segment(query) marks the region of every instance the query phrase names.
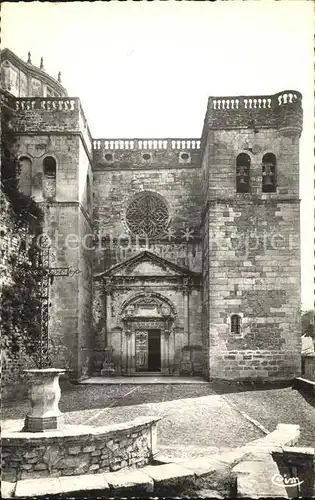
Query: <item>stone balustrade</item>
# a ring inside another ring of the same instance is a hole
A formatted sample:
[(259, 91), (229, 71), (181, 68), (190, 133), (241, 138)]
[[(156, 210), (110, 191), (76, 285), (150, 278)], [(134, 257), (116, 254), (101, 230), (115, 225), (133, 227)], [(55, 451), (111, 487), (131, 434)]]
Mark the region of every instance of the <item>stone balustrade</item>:
[(295, 136), (300, 136), (302, 129), (303, 114), (302, 107), (302, 96), (298, 91), (292, 90), (286, 90), (273, 95), (233, 96), (213, 96), (208, 98), (208, 103), (201, 140), (202, 148), (204, 147), (208, 128), (226, 130), (245, 128), (253, 128), (257, 130), (267, 128), (274, 129), (278, 129), (282, 135)]
[(28, 130), (33, 131), (34, 127), (43, 130), (43, 126), (47, 132), (56, 130), (74, 132), (80, 131), (87, 148), (90, 154), (92, 153), (92, 138), (86, 118), (79, 98), (73, 97), (31, 97), (29, 98), (15, 98), (15, 108), (17, 117), (16, 122), (18, 131), (24, 131)]
[(281, 106), (298, 102), (301, 102), (302, 98), (301, 94), (299, 92), (292, 90), (286, 90), (288, 91), (283, 91), (274, 95), (264, 96), (259, 95), (255, 96), (235, 96), (209, 97), (209, 108), (216, 111), (221, 110), (230, 110), (253, 109), (274, 109)]
[[(244, 125), (248, 127), (248, 119), (254, 119), (256, 126), (276, 128), (288, 132), (301, 133), (302, 113), (301, 107), (302, 95), (296, 90), (286, 90), (273, 95), (235, 96), (211, 96), (208, 101), (207, 118), (205, 123), (214, 128), (238, 128)], [(204, 139), (194, 138), (107, 138), (92, 139), (90, 131), (79, 98), (63, 97), (54, 98), (33, 97), (29, 98), (15, 98), (15, 106), (17, 113), (30, 111), (59, 112), (65, 113), (77, 111), (79, 115), (79, 126), (90, 153), (99, 151), (134, 152), (156, 152), (165, 153), (181, 151), (197, 152), (201, 150)], [(201, 136), (204, 137), (205, 130)]]
[(170, 138), (164, 139), (158, 138), (152, 139), (93, 139), (93, 150), (116, 150), (120, 151), (129, 150), (137, 151), (148, 150), (158, 150), (163, 151), (170, 150), (200, 150), (200, 139), (192, 138), (176, 139)]
[(78, 110), (80, 106), (80, 102), (78, 98), (70, 98), (66, 97), (62, 98), (51, 98), (33, 97), (28, 98), (16, 98), (15, 101), (16, 107), (16, 111), (36, 110), (53, 111), (69, 111)]
[[(197, 138), (107, 138), (93, 139), (90, 132), (79, 98), (73, 97), (65, 97), (47, 98), (41, 97), (15, 98), (15, 108), (18, 115), (29, 112), (37, 113), (45, 112), (52, 113), (61, 112), (64, 120), (74, 112), (78, 113), (79, 121), (78, 126), (90, 153), (108, 152), (126, 153), (130, 152), (151, 154), (150, 153), (167, 154), (181, 152), (187, 155), (187, 151), (192, 155), (200, 152), (203, 146), (207, 127), (222, 129), (228, 129), (250, 127), (255, 123), (255, 127), (276, 128), (285, 134), (300, 134), (302, 129), (302, 110), (301, 106), (302, 96), (297, 90), (286, 90), (273, 95), (235, 96), (213, 96), (209, 98), (204, 130), (201, 139)], [(21, 129), (24, 133), (29, 126), (25, 117), (21, 116)], [(30, 121), (34, 129), (34, 124), (40, 121), (32, 118)], [(54, 124), (54, 130), (56, 130), (56, 124)]]

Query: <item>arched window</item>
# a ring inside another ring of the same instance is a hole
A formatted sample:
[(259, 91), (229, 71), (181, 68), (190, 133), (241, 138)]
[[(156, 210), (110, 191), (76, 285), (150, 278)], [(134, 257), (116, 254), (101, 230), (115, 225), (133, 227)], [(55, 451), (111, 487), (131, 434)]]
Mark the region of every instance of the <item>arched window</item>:
[(20, 171), (19, 176), (19, 187), (22, 193), (26, 195), (31, 196), (32, 192), (32, 164), (31, 160), (27, 157), (20, 157), (19, 160)]
[(240, 335), (241, 333), (241, 316), (238, 314), (232, 314), (231, 317), (231, 334), (234, 335)]
[(251, 161), (249, 155), (245, 153), (241, 153), (237, 156), (236, 163), (236, 189), (237, 193), (250, 193), (250, 165)]
[(86, 180), (86, 196), (87, 206), (88, 212), (91, 208), (91, 188), (89, 175), (87, 175)]
[(56, 194), (56, 160), (50, 156), (46, 156), (43, 161), (43, 197), (48, 200), (55, 198)]
[(262, 193), (276, 192), (276, 156), (272, 153), (268, 153), (263, 156), (262, 162)]

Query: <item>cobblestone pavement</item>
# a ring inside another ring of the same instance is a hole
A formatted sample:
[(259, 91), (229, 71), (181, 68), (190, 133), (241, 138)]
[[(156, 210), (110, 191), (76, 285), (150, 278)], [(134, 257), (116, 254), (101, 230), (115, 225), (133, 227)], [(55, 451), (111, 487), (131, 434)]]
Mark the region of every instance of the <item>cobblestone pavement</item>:
[[(210, 384), (195, 384), (193, 385), (135, 385), (87, 386), (77, 385), (63, 390), (60, 406), (61, 411), (65, 412), (66, 423), (76, 424), (101, 425), (126, 421), (141, 415), (161, 415), (158, 432), (159, 444), (164, 455), (175, 457), (198, 456), (223, 449), (240, 446), (265, 434), (236, 410), (241, 410), (271, 431), (275, 429), (278, 423), (300, 423), (302, 434), (301, 444), (310, 445), (315, 443), (315, 408), (299, 392), (290, 388), (229, 393), (222, 396), (216, 392)], [(2, 419), (22, 419), (30, 406), (27, 400), (4, 402), (2, 408)]]
[[(141, 415), (158, 415), (162, 417), (158, 427), (158, 442), (163, 449), (163, 455), (181, 457), (200, 456), (218, 448), (229, 448), (240, 445), (262, 436), (262, 432), (249, 422), (234, 409), (219, 395), (215, 394), (209, 385), (193, 385), (179, 386), (143, 385), (135, 386), (79, 386), (63, 392), (59, 408), (65, 413), (65, 423), (95, 425), (102, 425), (127, 421)], [(22, 418), (29, 407), (28, 401), (20, 402), (3, 406), (3, 418)]]
[[(138, 386), (125, 384), (115, 385), (69, 385), (61, 382), (62, 393), (59, 407), (62, 412), (100, 408), (110, 406), (123, 406), (136, 405), (146, 403), (154, 403), (216, 394), (210, 384), (174, 385), (144, 385)], [(16, 398), (12, 395), (11, 401), (3, 401), (2, 406), (2, 418), (19, 418), (22, 413), (23, 416), (29, 407), (29, 403), (27, 399)]]
[(252, 418), (257, 420), (271, 432), (275, 429), (278, 423), (296, 424), (300, 425), (301, 432), (299, 444), (303, 446), (310, 446), (315, 447), (315, 397), (304, 396), (298, 391), (288, 387), (288, 388), (253, 391), (226, 394), (225, 398), (236, 405), (240, 409), (245, 412)]

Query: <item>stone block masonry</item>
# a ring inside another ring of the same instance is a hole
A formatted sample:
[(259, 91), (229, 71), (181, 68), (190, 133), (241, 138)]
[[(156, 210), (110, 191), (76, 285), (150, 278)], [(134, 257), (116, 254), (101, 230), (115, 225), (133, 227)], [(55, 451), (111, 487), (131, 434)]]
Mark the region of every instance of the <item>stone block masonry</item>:
[[(270, 201), (256, 202), (248, 199), (248, 202), (214, 203), (210, 205), (210, 235), (209, 239), (210, 265), (209, 279), (210, 293), (210, 323), (209, 327), (210, 347), (210, 373), (212, 377), (229, 379), (233, 378), (292, 379), (300, 373), (300, 358), (299, 316), (300, 302), (299, 236), (299, 203), (279, 203)], [(231, 314), (239, 314), (241, 318), (240, 334), (236, 335), (231, 330)]]
[[(300, 338), (299, 321), (300, 299), (299, 142), (302, 129), (302, 95), (297, 91), (289, 90), (268, 96), (248, 96), (210, 97), (201, 138), (167, 139), (92, 139), (79, 98), (17, 98), (11, 104), (15, 111), (13, 126), (18, 139), (20, 154), (26, 156), (32, 165), (32, 196), (45, 207), (47, 232), (52, 236), (59, 232), (64, 241), (70, 231), (82, 240), (87, 236), (95, 246), (92, 250), (66, 250), (65, 243), (56, 256), (56, 266), (70, 265), (81, 269), (80, 277), (56, 280), (52, 288), (50, 315), (51, 351), (54, 363), (60, 363), (78, 380), (102, 368), (107, 347), (113, 349), (113, 365), (128, 348), (128, 363), (118, 365), (118, 373), (132, 370), (136, 352), (126, 324), (117, 320), (117, 303), (129, 293), (160, 293), (172, 303), (177, 321), (175, 327), (163, 328), (169, 337), (161, 347), (161, 367), (155, 362), (155, 369), (165, 370), (164, 361), (169, 354), (168, 373), (202, 373), (205, 378), (289, 380), (300, 374)], [(122, 275), (113, 282), (115, 264), (126, 262), (145, 251), (163, 258), (165, 266), (158, 271), (155, 265), (121, 270)], [(41, 188), (45, 175), (42, 158), (51, 154), (56, 160), (55, 198), (48, 203)], [(194, 282), (190, 291), (174, 285), (173, 272), (167, 271), (163, 283), (159, 276), (169, 263), (179, 266), (175, 274), (179, 285), (189, 271), (199, 275), (201, 283)], [(156, 324), (149, 327), (150, 315), (147, 308), (146, 322), (140, 329), (162, 329)], [(247, 155), (246, 165), (235, 165), (239, 156)], [(248, 183), (248, 192), (238, 192), (240, 182)], [(143, 241), (151, 223), (156, 226), (148, 237), (149, 243)], [(95, 276), (104, 273), (104, 281), (99, 288)], [(275, 166), (265, 158), (275, 158)], [(246, 182), (240, 168), (246, 170)]]
[(88, 154), (92, 154), (92, 140), (88, 125), (78, 98), (66, 98), (66, 97), (54, 99), (38, 98), (17, 98), (15, 102), (16, 113), (13, 127), (20, 133), (32, 133), (40, 131), (45, 134), (49, 133), (62, 134), (74, 133), (80, 135), (84, 144)]
[(44, 433), (2, 432), (2, 480), (13, 482), (21, 479), (42, 478), (91, 474), (114, 471), (126, 468), (135, 468), (142, 467), (150, 462), (156, 452), (156, 428), (159, 417), (139, 417), (133, 421), (115, 425), (101, 427), (75, 426), (66, 426), (60, 431), (48, 431)]
[[(209, 306), (207, 331), (209, 342), (209, 378), (223, 379), (291, 380), (300, 373), (300, 331), (299, 322), (300, 300), (300, 268), (299, 143), (302, 112), (299, 93), (288, 92), (266, 97), (210, 98), (203, 135), (204, 157), (202, 161), (204, 177), (207, 186), (203, 226), (206, 238), (203, 242), (203, 288)], [(272, 153), (276, 159), (276, 188), (271, 192), (263, 193), (263, 158), (266, 153)], [(240, 154), (247, 156), (249, 164), (249, 179), (248, 192), (237, 192), (237, 178), (236, 160)], [(293, 124), (291, 112), (296, 114), (296, 120)]]
[[(13, 498), (41, 496), (48, 495), (77, 496), (78, 493), (96, 497), (137, 497), (142, 495), (160, 497), (182, 497), (187, 498), (196, 497), (219, 498), (249, 498), (272, 497), (288, 498), (288, 489), (286, 490), (278, 461), (294, 458), (295, 462), (300, 460), (302, 455), (306, 455), (311, 459), (314, 454), (314, 450), (297, 448), (293, 447), (299, 435), (299, 426), (279, 424), (276, 430), (267, 436), (251, 442), (244, 446), (229, 452), (219, 453), (206, 457), (192, 459), (175, 463), (159, 461), (159, 465), (144, 466), (141, 470), (129, 470), (115, 472), (54, 477), (42, 479), (28, 479), (15, 482), (2, 481), (1, 490), (3, 498)], [(308, 459), (308, 467), (303, 469), (309, 480), (307, 486), (302, 492), (304, 496), (311, 497), (313, 473), (312, 462)], [(278, 452), (278, 458), (273, 457)]]
[[(15, 117), (12, 123), (19, 135), (18, 142), (19, 154), (28, 157), (31, 163), (32, 195), (36, 202), (40, 203), (45, 215), (44, 231), (50, 238), (52, 250), (53, 267), (70, 267), (80, 270), (78, 275), (53, 279), (49, 291), (50, 295), (49, 348), (51, 360), (55, 366), (64, 367), (69, 371), (70, 379), (84, 378), (89, 371), (93, 340), (90, 329), (91, 321), (92, 287), (92, 265), (93, 255), (89, 241), (93, 239), (93, 233), (91, 216), (92, 208), (87, 195), (87, 178), (92, 179), (91, 153), (92, 144), (86, 121), (78, 99), (54, 99), (17, 99)], [(52, 155), (56, 162), (56, 191), (53, 199), (45, 199), (43, 187), (44, 172), (43, 160), (48, 155)]]

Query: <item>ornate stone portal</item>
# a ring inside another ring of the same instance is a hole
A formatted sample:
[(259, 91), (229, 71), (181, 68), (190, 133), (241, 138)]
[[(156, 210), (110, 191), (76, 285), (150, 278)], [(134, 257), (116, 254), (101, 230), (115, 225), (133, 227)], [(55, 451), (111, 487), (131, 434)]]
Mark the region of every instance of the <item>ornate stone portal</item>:
[(157, 293), (146, 291), (123, 306), (121, 317), (123, 325), (123, 333), (125, 333), (125, 364), (123, 371), (128, 374), (143, 372), (170, 374), (174, 372), (174, 365), (173, 361), (174, 355), (174, 326), (176, 322), (176, 311), (167, 301), (165, 297), (159, 297)]
[(190, 317), (190, 297), (193, 290), (199, 294), (199, 275), (163, 259), (149, 252), (145, 251), (115, 266), (98, 276), (105, 300), (103, 305), (105, 330), (103, 365), (101, 371), (101, 376), (116, 375), (133, 375), (149, 373), (165, 375), (180, 375), (182, 362), (185, 361), (185, 372), (189, 371), (187, 360), (183, 360), (183, 353), (186, 347), (192, 343), (191, 338), (192, 333), (194, 345), (199, 338), (195, 332), (191, 332)]

